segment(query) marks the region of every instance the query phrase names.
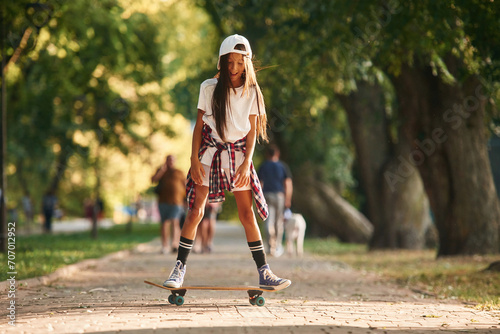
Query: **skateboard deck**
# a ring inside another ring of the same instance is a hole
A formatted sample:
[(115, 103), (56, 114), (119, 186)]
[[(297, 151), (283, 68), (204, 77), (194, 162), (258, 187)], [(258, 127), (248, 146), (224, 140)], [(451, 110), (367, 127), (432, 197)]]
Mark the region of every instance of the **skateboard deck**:
[(226, 291), (247, 291), (249, 296), (249, 300), (252, 305), (262, 306), (265, 304), (265, 300), (263, 296), (262, 297), (263, 292), (272, 292), (281, 291), (271, 288), (263, 288), (256, 286), (207, 286), (203, 285), (187, 286), (183, 286), (179, 288), (172, 288), (161, 285), (145, 280), (144, 283), (164, 289), (169, 290), (172, 294), (168, 297), (168, 301), (172, 304), (175, 304), (179, 306), (184, 303), (184, 297), (188, 289), (189, 290), (203, 290)]

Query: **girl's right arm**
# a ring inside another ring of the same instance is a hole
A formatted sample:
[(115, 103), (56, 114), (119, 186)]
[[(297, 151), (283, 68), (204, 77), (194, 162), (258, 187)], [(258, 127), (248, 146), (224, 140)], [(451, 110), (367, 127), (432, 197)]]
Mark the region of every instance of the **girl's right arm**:
[(198, 109), (197, 118), (193, 133), (192, 145), (191, 164), (191, 177), (196, 184), (202, 185), (203, 181), (202, 177), (205, 177), (205, 172), (201, 163), (198, 157), (198, 153), (201, 146), (203, 125), (204, 123), (202, 118), (204, 114), (204, 110)]

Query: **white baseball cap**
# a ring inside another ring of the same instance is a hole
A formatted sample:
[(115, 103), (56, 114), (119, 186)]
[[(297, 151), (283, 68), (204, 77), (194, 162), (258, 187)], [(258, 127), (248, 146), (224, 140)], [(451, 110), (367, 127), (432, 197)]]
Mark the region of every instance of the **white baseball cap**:
[[(219, 53), (219, 57), (217, 65), (217, 69), (220, 70), (220, 57), (226, 54), (232, 53), (236, 53), (241, 54), (251, 59), (252, 57), (252, 52), (249, 41), (245, 37), (235, 34), (228, 37), (222, 42)], [(235, 46), (239, 44), (243, 44), (246, 50), (241, 50), (235, 49)]]

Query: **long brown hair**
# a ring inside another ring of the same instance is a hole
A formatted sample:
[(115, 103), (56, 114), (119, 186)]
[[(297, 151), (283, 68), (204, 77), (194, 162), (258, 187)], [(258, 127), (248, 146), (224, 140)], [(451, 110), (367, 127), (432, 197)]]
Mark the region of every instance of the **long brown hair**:
[[(217, 133), (225, 143), (225, 133), (227, 129), (226, 116), (226, 110), (230, 108), (229, 99), (231, 88), (236, 93), (236, 87), (233, 86), (229, 76), (228, 63), (229, 54), (225, 54), (220, 57), (220, 71), (216, 76), (218, 80), (213, 93), (212, 102), (212, 110), (216, 125)], [(244, 56), (245, 66), (245, 73), (243, 74), (244, 84), (242, 94), (249, 96), (250, 89), (255, 89), (257, 97), (258, 114), (257, 127), (257, 139), (261, 138), (264, 142), (268, 142), (267, 129), (267, 118), (265, 112), (260, 108), (265, 108), (263, 95), (257, 82), (256, 75), (252, 61), (248, 58)], [(245, 50), (244, 44), (237, 44), (234, 49)]]

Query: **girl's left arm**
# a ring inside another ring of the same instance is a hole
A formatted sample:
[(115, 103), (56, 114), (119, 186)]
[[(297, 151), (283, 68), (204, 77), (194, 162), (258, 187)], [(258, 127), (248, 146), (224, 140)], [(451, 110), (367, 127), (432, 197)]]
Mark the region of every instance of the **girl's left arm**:
[(255, 148), (256, 140), (256, 133), (257, 115), (250, 115), (249, 117), (251, 128), (247, 135), (246, 142), (246, 147), (245, 160), (241, 165), (236, 172), (235, 177), (236, 178), (235, 185), (237, 187), (242, 187), (247, 186), (250, 182), (250, 168)]

